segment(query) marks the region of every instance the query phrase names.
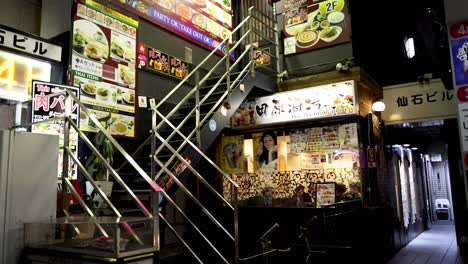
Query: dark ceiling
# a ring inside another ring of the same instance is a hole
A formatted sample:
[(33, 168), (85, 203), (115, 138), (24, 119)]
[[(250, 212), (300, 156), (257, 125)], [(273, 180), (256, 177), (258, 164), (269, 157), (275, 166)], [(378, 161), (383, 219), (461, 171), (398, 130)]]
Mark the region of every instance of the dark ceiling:
[[(433, 78), (442, 78), (447, 88), (451, 89), (450, 57), (448, 48), (445, 21), (445, 12), (442, 0), (404, 0), (382, 1), (360, 0), (350, 0), (351, 17), (352, 25), (353, 52), (357, 65), (362, 67), (383, 86), (398, 84), (417, 81), (419, 76), (425, 73), (432, 73)], [(414, 38), (416, 54), (411, 60), (406, 57), (403, 41), (405, 36)]]

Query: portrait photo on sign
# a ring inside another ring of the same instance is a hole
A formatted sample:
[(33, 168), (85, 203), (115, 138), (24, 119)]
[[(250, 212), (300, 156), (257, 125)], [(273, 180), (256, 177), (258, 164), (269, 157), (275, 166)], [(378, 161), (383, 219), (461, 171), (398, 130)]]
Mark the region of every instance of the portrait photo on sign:
[(254, 155), (255, 164), (254, 170), (258, 172), (278, 171), (278, 146), (277, 133), (274, 131), (265, 131), (261, 133), (255, 133), (252, 135)]

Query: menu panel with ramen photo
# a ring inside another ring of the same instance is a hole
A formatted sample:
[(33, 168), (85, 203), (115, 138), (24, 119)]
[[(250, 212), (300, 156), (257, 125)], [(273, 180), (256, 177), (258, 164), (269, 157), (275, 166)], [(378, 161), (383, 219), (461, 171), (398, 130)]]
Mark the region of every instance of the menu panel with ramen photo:
[[(138, 21), (126, 16), (92, 0), (79, 0), (76, 5), (76, 12), (73, 25), (72, 64), (73, 85), (80, 88), (82, 92), (81, 101), (94, 113), (100, 118), (110, 114), (112, 118), (110, 130), (113, 135), (134, 137), (135, 109), (135, 96), (136, 78), (135, 74), (136, 52), (136, 40)], [(80, 127), (82, 131), (95, 132), (97, 127), (84, 113), (80, 113)]]
[(346, 0), (319, 0), (321, 1), (312, 0), (302, 1), (284, 0), (284, 33), (285, 31), (284, 43), (285, 55), (298, 53), (346, 42), (350, 41), (350, 26), (348, 14), (348, 9)]

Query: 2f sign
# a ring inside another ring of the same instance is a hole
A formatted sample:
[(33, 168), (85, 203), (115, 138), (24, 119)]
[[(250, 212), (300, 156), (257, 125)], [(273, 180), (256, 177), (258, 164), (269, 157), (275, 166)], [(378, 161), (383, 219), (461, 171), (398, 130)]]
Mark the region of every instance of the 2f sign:
[(466, 22), (454, 24), (450, 27), (450, 34), (453, 39), (455, 39), (468, 36), (468, 21)]
[(332, 1), (327, 1), (320, 3), (320, 13), (325, 14), (326, 14), (337, 11), (342, 11), (343, 7), (344, 9), (345, 0), (330, 0)]

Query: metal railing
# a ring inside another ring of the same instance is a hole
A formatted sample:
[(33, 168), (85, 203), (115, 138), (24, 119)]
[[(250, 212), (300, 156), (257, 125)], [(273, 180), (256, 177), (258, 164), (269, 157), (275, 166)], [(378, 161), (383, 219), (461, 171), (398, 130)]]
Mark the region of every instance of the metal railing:
[[(255, 71), (259, 66), (253, 58), (253, 52), (257, 48), (253, 41), (260, 37), (268, 40), (275, 48), (275, 55), (266, 52), (276, 63), (271, 71), (275, 75), (280, 72), (279, 53), (279, 31), (270, 23), (265, 24), (262, 31), (255, 30), (255, 25), (260, 22), (264, 23), (264, 18), (255, 17), (253, 7), (248, 9), (248, 14), (228, 36), (206, 57), (165, 96), (152, 109), (152, 129), (150, 135), (135, 151), (132, 156), (137, 155), (147, 144), (151, 142), (151, 174), (154, 181), (159, 181), (163, 188), (161, 194), (214, 251), (224, 263), (230, 263), (178, 204), (166, 193), (171, 185), (165, 185), (169, 181), (175, 183), (194, 203), (208, 219), (228, 237), (234, 244), (234, 262), (238, 264), (239, 258), (238, 250), (237, 195), (238, 184), (214, 162), (207, 156), (201, 148), (201, 130), (220, 108), (231, 104), (231, 95), (249, 73), (254, 76)], [(185, 167), (193, 175), (218, 199), (233, 212), (234, 229), (231, 234), (220, 222), (195, 196), (181, 181), (178, 176), (181, 172), (176, 169), (181, 166)], [(182, 154), (190, 148), (205, 161), (232, 186), (230, 202), (225, 199), (196, 169)], [(160, 215), (160, 218), (183, 244), (199, 263), (204, 263), (191, 247), (164, 216)], [(187, 91), (182, 99), (178, 98), (173, 99), (178, 102), (166, 115), (162, 109), (174, 97), (181, 97), (176, 93), (186, 87), (191, 79), (195, 79), (195, 85)], [(217, 97), (210, 109), (202, 116), (201, 107), (215, 96), (215, 92), (226, 87), (222, 94), (216, 93)], [(185, 117), (177, 122), (172, 121), (179, 113), (181, 109), (189, 104), (189, 100), (195, 100), (194, 106), (185, 111)], [(217, 83), (204, 90), (205, 94), (201, 96), (201, 90), (205, 83), (213, 80)], [(213, 66), (206, 66), (217, 57), (220, 50), (224, 52)], [(193, 126), (193, 130), (184, 133), (182, 129)], [(125, 160), (117, 170), (118, 172), (127, 165)], [(170, 133), (164, 136), (164, 128), (169, 128)], [(207, 73), (203, 72), (203, 68), (211, 68)], [(172, 154), (162, 156), (164, 150)], [(238, 36), (236, 41), (230, 43), (234, 36)], [(182, 139), (174, 144), (176, 136)], [(188, 123), (195, 118), (195, 123)]]
[[(229, 36), (225, 37), (221, 43), (176, 86), (152, 108), (153, 126), (151, 140), (153, 148), (152, 161), (162, 169), (156, 172), (153, 179), (157, 180), (165, 176), (176, 184), (212, 222), (217, 227), (234, 243), (234, 260), (237, 264), (239, 260), (238, 249), (237, 196), (238, 184), (202, 151), (200, 139), (201, 130), (221, 107), (231, 103), (231, 94), (249, 73), (253, 75), (255, 70), (258, 66), (253, 58), (253, 52), (256, 47), (251, 43), (246, 47), (242, 44), (253, 40), (252, 36), (257, 33), (253, 32), (252, 21), (257, 18), (253, 17), (254, 7), (248, 9), (249, 14), (232, 32)], [(233, 211), (234, 229), (232, 235), (184, 185), (174, 172), (174, 168), (181, 165), (187, 169), (228, 208)], [(231, 202), (227, 201), (219, 192), (215, 190), (186, 158), (181, 153), (189, 147), (198, 155), (231, 185)], [(185, 97), (165, 115), (161, 109), (179, 89), (188, 84), (188, 80), (194, 76), (196, 80), (196, 85), (186, 93)], [(189, 217), (171, 200), (170, 202), (175, 208), (207, 243), (225, 263), (230, 263), (199, 229)], [(224, 54), (200, 80), (199, 76), (203, 68), (216, 54), (224, 45)], [(220, 88), (225, 89), (212, 106), (201, 119), (201, 108), (213, 95)], [(190, 99), (195, 99), (195, 104), (187, 110), (185, 118), (176, 123), (170, 119), (178, 113), (181, 108), (186, 107)], [(200, 96), (200, 90), (209, 79), (217, 82), (206, 91), (205, 96)], [(200, 263), (203, 263), (180, 234), (176, 233), (176, 235)], [(195, 116), (195, 124), (192, 124), (193, 130), (183, 133), (182, 129), (191, 125), (187, 123)], [(158, 157), (165, 150), (169, 150), (173, 154), (167, 159)], [(228, 41), (239, 32), (243, 32), (231, 46)], [(181, 141), (171, 145), (171, 141), (176, 136), (183, 139)], [(170, 133), (164, 136), (164, 127), (169, 127)], [(163, 219), (172, 231), (176, 231), (167, 220)], [(231, 73), (235, 71), (240, 67), (233, 81)], [(278, 40), (272, 39), (272, 44), (276, 45), (278, 51)], [(277, 30), (270, 28), (274, 31), (271, 35), (278, 37)], [(274, 59), (278, 61), (278, 57), (268, 53)], [(216, 75), (217, 70), (224, 73)], [(232, 54), (239, 54), (234, 59)], [(275, 65), (279, 67), (279, 63)]]
[[(249, 73), (253, 75), (257, 65), (253, 58), (254, 47), (253, 43), (244, 48), (244, 42), (253, 40), (252, 35), (256, 34), (253, 29), (253, 8), (248, 9), (249, 14), (215, 49), (163, 98), (152, 109), (152, 127), (151, 134), (137, 150), (131, 155), (118, 143), (101, 123), (95, 115), (82, 104), (73, 91), (66, 90), (58, 94), (48, 95), (53, 96), (61, 94), (66, 95), (66, 109), (71, 109), (70, 103), (75, 102), (94, 124), (96, 129), (111, 143), (119, 154), (123, 156), (124, 160), (119, 168), (115, 169), (98, 150), (91, 141), (79, 128), (67, 111), (62, 119), (64, 123), (64, 147), (62, 179), (62, 193), (66, 194), (70, 191), (84, 210), (89, 216), (94, 217), (94, 213), (80, 196), (69, 179), (68, 171), (70, 159), (77, 164), (78, 169), (94, 188), (115, 215), (120, 218), (122, 215), (87, 171), (84, 166), (69, 147), (70, 129), (74, 129), (81, 140), (96, 156), (113, 178), (132, 199), (144, 215), (154, 221), (154, 233), (153, 246), (160, 249), (159, 219), (165, 222), (168, 227), (187, 248), (199, 263), (204, 263), (197, 254), (164, 216), (160, 212), (158, 199), (160, 195), (174, 207), (213, 250), (225, 264), (230, 262), (174, 200), (168, 193), (168, 188), (161, 188), (156, 182), (164, 175), (178, 186), (200, 209), (205, 216), (234, 243), (234, 263), (239, 263), (238, 240), (238, 212), (237, 198), (238, 184), (214, 162), (207, 156), (201, 148), (201, 129), (218, 110), (221, 106), (230, 105), (231, 95)], [(180, 171), (174, 171), (175, 167), (182, 165), (187, 169), (228, 208), (233, 212), (233, 230), (229, 231), (196, 197), (178, 178)], [(231, 196), (229, 201), (221, 194), (183, 157), (183, 153), (187, 148), (191, 148), (231, 185)], [(147, 208), (130, 187), (124, 181), (119, 173), (124, 166), (129, 164), (141, 176), (151, 189), (151, 208)], [(178, 90), (187, 85), (190, 78), (195, 78), (195, 84), (169, 113), (165, 114), (161, 109)], [(151, 143), (152, 162), (150, 175), (135, 161), (134, 156), (146, 144)], [(171, 120), (188, 101), (195, 99), (195, 104), (180, 122), (176, 123)], [(224, 84), (225, 89), (206, 113), (202, 119), (201, 107), (206, 104)], [(214, 66), (206, 74), (201, 71), (213, 59), (220, 50), (224, 52)], [(216, 83), (201, 97), (200, 92), (203, 85), (213, 78), (217, 79)], [(187, 134), (182, 133), (182, 128), (189, 126), (188, 121), (195, 116), (194, 129)], [(123, 223), (125, 230), (137, 241), (141, 244), (141, 240), (128, 224)], [(69, 203), (67, 195), (62, 195), (62, 203), (64, 214), (68, 217), (67, 204)], [(163, 159), (159, 156), (164, 149), (172, 153), (168, 159)], [(273, 43), (278, 51), (277, 29), (271, 28), (276, 39)], [(174, 146), (173, 137), (183, 138), (178, 146)], [(163, 127), (169, 127), (172, 131), (168, 135), (164, 135)], [(103, 228), (96, 224), (103, 236), (109, 236)], [(233, 36), (238, 35), (242, 28), (242, 34), (237, 40), (231, 43)], [(279, 56), (268, 55), (277, 60)], [(156, 165), (160, 167), (160, 171), (156, 171)], [(43, 122), (50, 122), (56, 119), (50, 119)], [(280, 71), (278, 62), (276, 72)], [(216, 75), (217, 71), (223, 74)], [(201, 74), (205, 75), (200, 79)]]

